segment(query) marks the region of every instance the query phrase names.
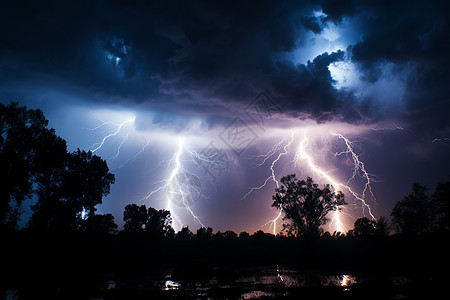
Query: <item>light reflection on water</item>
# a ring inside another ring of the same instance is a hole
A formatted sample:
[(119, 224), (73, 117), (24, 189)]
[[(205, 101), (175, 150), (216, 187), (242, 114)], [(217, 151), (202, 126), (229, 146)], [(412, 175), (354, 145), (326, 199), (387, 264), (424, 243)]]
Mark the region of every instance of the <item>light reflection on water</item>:
[(166, 280), (165, 283), (165, 285), (164, 290), (179, 289), (181, 285), (180, 283), (170, 280)]
[[(164, 268), (152, 270), (146, 273), (116, 272), (98, 274), (95, 280), (70, 282), (62, 286), (56, 284), (45, 286), (37, 292), (47, 295), (79, 295), (81, 299), (117, 299), (127, 298), (170, 299), (174, 298), (183, 299), (236, 299), (279, 298), (286, 297), (292, 299), (317, 298), (321, 295), (328, 299), (344, 298), (353, 299), (363, 299), (370, 295), (373, 299), (402, 298), (417, 298), (432, 299), (437, 297), (428, 297), (430, 292), (436, 294), (440, 287), (444, 287), (446, 282), (445, 278), (432, 274), (423, 275), (419, 274), (410, 275), (379, 273), (325, 273), (321, 271), (309, 272), (288, 266), (245, 267), (232, 265), (227, 267), (171, 268)], [(0, 290), (0, 298), (13, 300), (20, 299), (34, 299), (28, 294), (41, 286), (34, 285), (12, 286)], [(43, 296), (42, 298), (53, 298)]]
[(357, 277), (347, 274), (340, 275), (330, 274), (307, 274), (290, 269), (282, 269), (278, 266), (276, 266), (276, 271), (271, 273), (269, 269), (257, 275), (250, 274), (236, 279), (234, 283), (262, 286), (298, 287), (296, 288), (305, 287), (349, 287), (358, 283)]
[(238, 299), (255, 299), (263, 297), (275, 297), (276, 295), (276, 294), (272, 292), (268, 292), (257, 290), (255, 290), (250, 292), (241, 294), (240, 298)]
[(340, 281), (340, 286), (344, 288), (343, 290), (347, 292), (349, 291), (349, 289), (348, 287), (356, 284), (357, 282), (357, 280), (355, 276), (347, 275), (342, 275), (342, 279)]
[(177, 278), (176, 274), (166, 274), (161, 290), (174, 292), (179, 291), (187, 292), (202, 297), (208, 296), (210, 291), (216, 289), (234, 289), (241, 290), (240, 299), (256, 299), (262, 297), (276, 297), (277, 295), (273, 290), (284, 288), (333, 287), (342, 287), (343, 291), (347, 290), (352, 286), (358, 283), (357, 277), (347, 274), (340, 275), (328, 274), (306, 274), (290, 268), (281, 268), (278, 265), (274, 268), (244, 268), (238, 272), (227, 276), (218, 278), (215, 276), (208, 278), (197, 279), (193, 278)]
[[(404, 286), (410, 286), (413, 281), (408, 277), (395, 276), (379, 277), (366, 277), (355, 274), (309, 273), (285, 266), (273, 266), (271, 267), (233, 267), (226, 269), (209, 269), (205, 272), (191, 272), (172, 269), (148, 279), (138, 280), (143, 288), (150, 292), (160, 293), (165, 297), (185, 297), (197, 299), (214, 298), (224, 293), (231, 296), (224, 298), (235, 299), (251, 299), (280, 297), (296, 295), (304, 291), (312, 293), (319, 290), (333, 291), (351, 295), (356, 291), (360, 291), (368, 286), (379, 286), (380, 282), (392, 286), (399, 286), (400, 293)], [(116, 279), (107, 281), (106, 290), (122, 289), (124, 283), (118, 276)], [(431, 277), (429, 279), (423, 282), (431, 282)]]
[(107, 283), (106, 290), (108, 290), (115, 289), (116, 287), (116, 282), (113, 280), (109, 280)]

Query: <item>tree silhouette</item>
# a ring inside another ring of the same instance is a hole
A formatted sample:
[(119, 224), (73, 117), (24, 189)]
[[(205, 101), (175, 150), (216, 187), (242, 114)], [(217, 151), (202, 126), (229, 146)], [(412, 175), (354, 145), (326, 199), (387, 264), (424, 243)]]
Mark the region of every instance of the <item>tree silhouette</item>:
[(83, 212), (89, 217), (94, 215), (97, 205), (102, 203), (102, 197), (110, 193), (110, 186), (114, 181), (114, 175), (110, 173), (105, 161), (89, 152), (78, 150), (73, 153), (67, 153), (65, 141), (55, 135), (48, 134), (43, 137), (48, 142), (46, 148), (42, 149), (37, 157), (35, 166), (40, 170), (36, 174), (38, 202), (31, 207), (34, 212), (29, 223), (29, 227), (36, 230), (65, 231), (74, 231), (81, 230), (81, 216)]
[(248, 232), (242, 231), (244, 232), (240, 232), (239, 237), (238, 235), (239, 239), (247, 239), (251, 236), (250, 235)]
[(327, 214), (331, 211), (338, 209), (338, 206), (345, 205), (344, 195), (340, 192), (334, 193), (330, 185), (325, 185), (322, 190), (313, 181), (309, 176), (306, 180), (297, 180), (294, 173), (286, 176), (281, 179), (282, 186), (275, 189), (276, 193), (273, 197), (273, 207), (282, 208), (284, 215), (283, 219), (289, 222), (283, 225), (286, 231), (296, 236), (300, 236), (315, 237), (320, 235), (322, 231), (321, 227), (328, 221)]
[(125, 221), (124, 226), (124, 231), (129, 232), (137, 232), (144, 231), (145, 226), (148, 217), (147, 210), (146, 206), (144, 205), (139, 206), (135, 204), (129, 204), (124, 208), (123, 219)]
[(38, 202), (31, 207), (34, 212), (29, 222), (29, 228), (36, 230), (66, 230), (72, 226), (71, 230), (76, 230), (76, 215), (71, 216), (68, 206), (61, 201), (63, 197), (63, 191), (62, 187), (64, 179), (64, 175), (66, 172), (65, 167), (68, 157), (66, 142), (55, 134), (54, 131), (43, 131), (39, 133), (39, 139), (31, 141), (32, 147), (35, 151), (33, 165), (35, 182), (37, 185), (36, 193), (38, 197)]
[(236, 239), (238, 236), (234, 231), (228, 230), (224, 232), (223, 235), (224, 238), (230, 240)]
[(197, 230), (196, 235), (196, 237), (199, 239), (208, 239), (212, 238), (213, 234), (213, 229), (211, 227), (205, 228), (207, 227), (201, 227)]
[(173, 236), (174, 234), (173, 228), (171, 227), (172, 221), (170, 215), (170, 211), (162, 209), (161, 210), (157, 210), (151, 207), (147, 209), (145, 205), (139, 206), (135, 204), (130, 204), (125, 207), (123, 216), (124, 224), (124, 230), (127, 232), (140, 232), (144, 231), (151, 234), (155, 236), (164, 237)]
[(439, 182), (436, 187), (435, 191), (432, 196), (433, 201), (437, 208), (437, 212), (439, 215), (439, 224), (442, 229), (446, 230), (450, 230), (450, 181), (445, 182)]
[(102, 203), (102, 198), (110, 193), (110, 185), (115, 182), (114, 175), (108, 172), (108, 167), (105, 161), (89, 152), (81, 151), (79, 149), (67, 157), (66, 170), (64, 176), (64, 180), (62, 188), (64, 192), (65, 201), (75, 212), (79, 212), (83, 211), (89, 215), (94, 214), (97, 205)]
[(354, 224), (353, 234), (356, 236), (373, 236), (375, 233), (376, 223), (377, 222), (369, 220), (366, 216), (361, 218), (357, 219)]
[(253, 236), (252, 234), (251, 237), (252, 239), (261, 240), (266, 240), (270, 238), (274, 237), (274, 235), (269, 233), (267, 233), (261, 230), (257, 230), (259, 231), (254, 232)]
[(148, 217), (146, 221), (145, 227), (145, 231), (155, 236), (162, 237), (169, 237), (174, 235), (174, 231), (171, 225), (172, 221), (170, 211), (162, 209), (161, 210), (157, 210), (151, 207), (148, 210)]
[(117, 231), (118, 225), (114, 223), (114, 216), (111, 214), (101, 214), (103, 215), (95, 214), (90, 214), (87, 219), (82, 221), (82, 227), (84, 232), (104, 235), (107, 234), (115, 234)]
[(189, 230), (189, 226), (186, 226), (182, 228), (176, 235), (177, 238), (183, 240), (187, 240), (193, 237), (194, 235), (190, 229)]
[(46, 127), (49, 123), (44, 117), (41, 110), (29, 110), (25, 107), (21, 107), (16, 103), (12, 103), (6, 106), (0, 103), (0, 206), (0, 227), (7, 224), (11, 227), (15, 227), (20, 216), (20, 206), (24, 200), (31, 197), (33, 190), (33, 164), (37, 151), (33, 148), (41, 133), (47, 131)]
[(427, 188), (418, 183), (414, 183), (412, 186), (412, 193), (408, 195), (398, 202), (396, 203), (390, 215), (393, 217), (392, 222), (397, 231), (404, 234), (419, 234), (430, 230), (434, 213), (432, 210), (432, 204), (429, 198), (426, 194)]
[(388, 236), (390, 233), (390, 227), (386, 218), (382, 216), (375, 222), (375, 235), (378, 236)]

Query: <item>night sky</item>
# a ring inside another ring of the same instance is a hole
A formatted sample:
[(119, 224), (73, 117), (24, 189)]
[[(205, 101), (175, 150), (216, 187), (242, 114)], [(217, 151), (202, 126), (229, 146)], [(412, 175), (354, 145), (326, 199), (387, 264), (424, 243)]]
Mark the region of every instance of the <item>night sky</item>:
[[(121, 225), (123, 209), (129, 202), (172, 210), (176, 230), (186, 224), (194, 231), (203, 224), (217, 230), (247, 231), (251, 233), (259, 229), (272, 233), (274, 224), (266, 223), (277, 216), (277, 209), (271, 206), (276, 183), (283, 176), (294, 172), (298, 178), (311, 177), (321, 185), (334, 182), (344, 193), (349, 204), (339, 215), (340, 224), (332, 223), (328, 230), (350, 229), (356, 218), (388, 216), (395, 203), (410, 192), (412, 183), (419, 182), (428, 186), (431, 194), (437, 182), (449, 180), (450, 171), (450, 77), (449, 66), (450, 26), (448, 1), (84, 1), (9, 1), (0, 5), (0, 101), (5, 104), (15, 101), (30, 108), (41, 108), (57, 134), (67, 141), (69, 150), (92, 150), (106, 160), (117, 179), (109, 194), (98, 208), (98, 213), (113, 213), (116, 222)], [(344, 185), (356, 193), (370, 208), (353, 196)]]

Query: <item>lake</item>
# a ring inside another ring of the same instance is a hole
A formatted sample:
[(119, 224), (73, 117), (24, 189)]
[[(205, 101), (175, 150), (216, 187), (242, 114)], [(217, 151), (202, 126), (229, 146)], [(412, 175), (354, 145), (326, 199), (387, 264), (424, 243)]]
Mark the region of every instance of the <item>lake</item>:
[(436, 286), (440, 284), (438, 280), (432, 276), (418, 275), (405, 275), (333, 273), (302, 270), (291, 266), (284, 265), (272, 265), (268, 266), (233, 266), (206, 268), (163, 268), (147, 270), (139, 274), (132, 274), (125, 272), (111, 272), (99, 274), (87, 280), (79, 279), (73, 279), (69, 282), (50, 283), (46, 286), (34, 286), (5, 289), (5, 299), (28, 299), (27, 295), (33, 293), (25, 289), (35, 289), (40, 295), (48, 298), (99, 299), (228, 299), (268, 299), (273, 298), (302, 299), (418, 299), (429, 296), (437, 292)]

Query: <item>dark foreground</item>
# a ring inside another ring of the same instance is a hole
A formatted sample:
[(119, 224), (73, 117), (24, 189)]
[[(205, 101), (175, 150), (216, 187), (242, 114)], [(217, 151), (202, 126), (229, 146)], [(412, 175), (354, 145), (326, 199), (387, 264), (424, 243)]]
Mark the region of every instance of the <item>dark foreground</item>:
[(38, 235), (24, 232), (2, 234), (2, 249), (6, 250), (2, 256), (0, 289), (6, 299), (156, 299), (253, 299), (276, 298), (299, 299), (436, 299), (447, 293), (450, 278), (448, 274), (450, 250), (448, 235), (436, 235), (410, 238), (398, 236), (365, 239), (361, 238), (323, 238), (315, 240), (305, 240), (267, 237), (225, 240), (217, 239), (156, 239), (143, 235), (98, 236), (82, 235)]

